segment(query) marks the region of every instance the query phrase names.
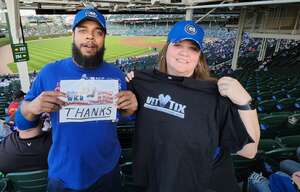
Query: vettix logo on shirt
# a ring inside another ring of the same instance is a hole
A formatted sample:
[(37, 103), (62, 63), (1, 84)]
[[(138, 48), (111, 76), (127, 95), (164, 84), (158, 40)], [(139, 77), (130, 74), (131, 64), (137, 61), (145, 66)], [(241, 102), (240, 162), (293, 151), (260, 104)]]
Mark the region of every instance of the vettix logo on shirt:
[(144, 107), (150, 109), (166, 113), (184, 119), (185, 115), (185, 111), (186, 105), (180, 104), (172, 100), (171, 96), (169, 95), (160, 94), (159, 93), (158, 98), (150, 97), (148, 95), (146, 102), (144, 103)]

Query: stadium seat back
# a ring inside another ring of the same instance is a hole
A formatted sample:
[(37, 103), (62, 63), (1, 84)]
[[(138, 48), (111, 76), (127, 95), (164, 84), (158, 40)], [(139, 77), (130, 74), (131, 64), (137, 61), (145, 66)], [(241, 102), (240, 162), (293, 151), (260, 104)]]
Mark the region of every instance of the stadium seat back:
[(272, 114), (265, 116), (261, 118), (260, 119), (261, 137), (264, 138), (274, 138), (280, 134), (285, 127), (287, 127), (289, 113), (281, 113), (279, 114), (275, 113), (277, 114)]
[(278, 101), (278, 105), (282, 107), (282, 109), (288, 111), (292, 111), (296, 109), (294, 106), (295, 100), (297, 99), (293, 98), (283, 98), (285, 99), (281, 99)]
[(47, 170), (37, 170), (39, 171), (19, 172), (9, 173), (5, 176), (12, 185), (13, 189), (13, 191), (18, 192), (45, 192), (47, 188), (48, 172)]
[(7, 188), (7, 183), (5, 179), (1, 178), (1, 175), (0, 177), (0, 192), (5, 192)]
[(265, 152), (274, 150), (282, 147), (279, 142), (275, 141), (277, 140), (269, 139), (261, 139), (259, 142), (259, 144), (258, 149), (263, 151)]
[(121, 163), (128, 162), (132, 162), (133, 160), (132, 148), (126, 148), (122, 149), (122, 150), (120, 159)]
[(297, 98), (300, 97), (300, 89), (296, 88), (293, 89), (289, 91), (288, 92), (288, 97), (293, 97)]
[(278, 138), (278, 141), (283, 145), (286, 147), (295, 148), (296, 151), (296, 148), (300, 146), (300, 135), (293, 135), (291, 136), (287, 136)]
[(264, 113), (269, 113), (278, 111), (276, 107), (276, 101), (272, 99), (267, 100), (261, 101), (258, 104), (258, 111)]
[(285, 148), (281, 148), (266, 152), (265, 153), (266, 156), (278, 162), (279, 162), (286, 159), (290, 159), (295, 160), (296, 158), (296, 152), (295, 148), (291, 148), (283, 147)]

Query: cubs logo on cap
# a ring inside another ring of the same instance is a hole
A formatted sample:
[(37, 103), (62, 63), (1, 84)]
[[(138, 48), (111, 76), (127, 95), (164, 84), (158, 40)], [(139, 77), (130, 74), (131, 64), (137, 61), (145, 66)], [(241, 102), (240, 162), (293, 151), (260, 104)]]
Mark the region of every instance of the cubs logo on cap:
[(176, 43), (185, 40), (189, 40), (193, 41), (197, 44), (200, 49), (203, 49), (203, 44), (202, 46), (204, 35), (204, 29), (199, 25), (193, 21), (180, 21), (176, 23), (175, 24), (170, 31), (168, 35), (168, 42), (171, 43)]
[(95, 12), (93, 11), (87, 11), (85, 14), (87, 15), (85, 16), (92, 17), (96, 18), (97, 16)]
[(196, 28), (194, 26), (190, 25), (186, 25), (185, 28), (184, 28), (187, 33), (193, 35), (197, 33)]
[(92, 20), (98, 23), (104, 30), (106, 33), (106, 25), (105, 18), (100, 12), (93, 8), (85, 8), (81, 10), (75, 15), (75, 17), (72, 28), (73, 32), (74, 30), (79, 23), (85, 20)]

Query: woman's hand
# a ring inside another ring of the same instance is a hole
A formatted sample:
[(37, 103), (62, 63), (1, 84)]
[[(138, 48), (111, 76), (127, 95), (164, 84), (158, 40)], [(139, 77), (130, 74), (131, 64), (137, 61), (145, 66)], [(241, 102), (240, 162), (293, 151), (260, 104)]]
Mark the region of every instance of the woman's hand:
[(239, 81), (233, 78), (229, 77), (221, 77), (223, 78), (219, 79), (217, 85), (218, 85), (218, 89), (221, 95), (224, 96), (228, 97), (234, 104), (240, 105), (244, 105), (248, 103), (252, 100), (250, 95), (249, 94), (239, 82)]
[(134, 72), (133, 71), (129, 71), (131, 72), (127, 73), (125, 78), (127, 82), (130, 82), (134, 77)]

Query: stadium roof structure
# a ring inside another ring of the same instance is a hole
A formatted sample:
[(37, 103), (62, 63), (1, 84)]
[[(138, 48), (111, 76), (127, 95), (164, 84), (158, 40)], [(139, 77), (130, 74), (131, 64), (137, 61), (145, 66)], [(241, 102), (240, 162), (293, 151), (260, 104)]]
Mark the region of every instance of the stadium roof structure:
[[(0, 10), (7, 10), (10, 27), (11, 36), (14, 44), (24, 42), (21, 35), (22, 29), (20, 23), (20, 18), (19, 9), (28, 9), (35, 10), (37, 14), (60, 14), (73, 13), (86, 6), (93, 6), (105, 14), (111, 14), (126, 13), (135, 14), (139, 13), (144, 14), (153, 14), (158, 13), (169, 14), (185, 13), (185, 20), (197, 19), (197, 22), (200, 22), (212, 13), (217, 15), (224, 14), (239, 14), (237, 21), (231, 24), (234, 27), (238, 28), (232, 61), (232, 69), (236, 69), (243, 32), (248, 32), (251, 37), (263, 39), (258, 58), (260, 60), (264, 60), (267, 46), (266, 39), (269, 38), (278, 39), (276, 47), (279, 47), (281, 39), (289, 39), (300, 40), (300, 0), (0, 0)], [(22, 90), (27, 92), (30, 84), (28, 75), (27, 62), (17, 62), (18, 70), (20, 75)], [(193, 16), (197, 14), (204, 14), (199, 19)]]
[[(19, 0), (19, 5), (20, 9), (31, 9), (36, 10), (37, 14), (56, 14), (73, 13), (77, 11), (78, 9), (87, 5), (90, 5), (102, 11), (102, 13), (171, 13), (184, 13), (191, 8), (196, 13), (204, 13), (209, 9), (218, 8), (214, 11), (226, 13), (239, 12), (239, 9), (246, 6), (253, 6), (276, 5), (294, 3), (300, 2), (299, 0)], [(0, 8), (5, 9), (5, 0), (0, 0)]]

